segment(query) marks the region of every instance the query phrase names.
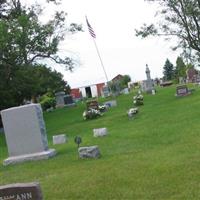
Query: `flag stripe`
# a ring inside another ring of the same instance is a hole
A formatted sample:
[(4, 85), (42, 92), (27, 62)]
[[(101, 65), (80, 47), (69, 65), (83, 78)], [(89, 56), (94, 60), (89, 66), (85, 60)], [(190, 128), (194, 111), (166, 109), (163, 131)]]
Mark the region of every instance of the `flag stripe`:
[(94, 38), (96, 38), (96, 35), (94, 31), (87, 18), (86, 16), (86, 21), (90, 35)]

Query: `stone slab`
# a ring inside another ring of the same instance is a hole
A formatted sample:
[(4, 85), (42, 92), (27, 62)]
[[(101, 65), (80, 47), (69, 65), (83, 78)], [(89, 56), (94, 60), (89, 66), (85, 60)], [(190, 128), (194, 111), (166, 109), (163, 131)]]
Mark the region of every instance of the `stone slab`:
[(19, 156), (15, 156), (9, 157), (3, 161), (3, 164), (4, 166), (11, 165), (24, 162), (28, 161), (32, 161), (39, 160), (48, 159), (56, 155), (56, 150), (54, 149), (49, 149), (49, 150), (37, 153), (23, 155)]
[(78, 150), (80, 159), (81, 158), (99, 158), (101, 156), (100, 153), (98, 146), (90, 146), (88, 147), (79, 147)]
[(43, 199), (41, 189), (39, 183), (14, 183), (16, 184), (12, 184), (1, 186), (0, 187), (0, 200), (41, 200)]
[(108, 133), (107, 128), (100, 128), (96, 129), (93, 129), (93, 136), (95, 137), (99, 137), (106, 136)]
[(53, 136), (53, 142), (54, 146), (56, 144), (61, 144), (66, 143), (67, 139), (65, 134), (59, 134), (61, 135), (57, 135)]

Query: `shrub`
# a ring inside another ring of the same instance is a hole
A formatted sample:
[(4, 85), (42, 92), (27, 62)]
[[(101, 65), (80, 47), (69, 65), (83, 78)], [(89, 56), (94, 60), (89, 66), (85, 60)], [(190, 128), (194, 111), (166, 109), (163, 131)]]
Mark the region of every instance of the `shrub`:
[(42, 107), (43, 111), (45, 111), (50, 108), (55, 108), (56, 104), (56, 100), (55, 97), (50, 97), (46, 95), (43, 95), (40, 100), (40, 103)]

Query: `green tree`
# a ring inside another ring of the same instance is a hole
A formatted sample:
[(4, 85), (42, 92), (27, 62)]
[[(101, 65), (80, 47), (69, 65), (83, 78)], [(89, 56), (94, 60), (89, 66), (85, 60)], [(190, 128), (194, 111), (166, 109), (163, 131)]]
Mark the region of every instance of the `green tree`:
[(175, 72), (175, 78), (178, 79), (180, 77), (186, 77), (186, 72), (187, 68), (182, 58), (180, 57), (178, 57), (176, 61)]
[(130, 76), (128, 75), (124, 75), (122, 78), (114, 81), (110, 81), (109, 84), (110, 89), (111, 87), (112, 92), (116, 93), (116, 94), (120, 93), (121, 90), (127, 87), (128, 87), (128, 82), (132, 81), (131, 80)]
[(172, 80), (174, 77), (174, 68), (173, 64), (168, 60), (170, 59), (166, 59), (165, 63), (163, 68), (164, 80)]
[(12, 106), (14, 106), (22, 104), (25, 99), (29, 100), (32, 99), (36, 101), (36, 98), (48, 92), (54, 93), (58, 91), (60, 91), (69, 90), (69, 86), (67, 85), (66, 81), (63, 80), (63, 75), (60, 73), (54, 70), (54, 71), (47, 67), (42, 65), (36, 65), (27, 67), (21, 67), (17, 70), (14, 72), (12, 77), (8, 82), (4, 81), (4, 73), (0, 73), (0, 91), (4, 98), (1, 98), (0, 103), (0, 110)]
[(150, 35), (157, 36), (165, 36), (169, 38), (175, 36), (178, 40), (177, 45), (174, 49), (181, 47), (184, 51), (185, 57), (192, 54), (191, 50), (195, 50), (194, 51), (198, 59), (200, 58), (200, 1), (198, 0), (145, 0), (149, 2), (154, 2), (159, 4), (159, 8), (158, 15), (161, 19), (157, 24), (143, 25), (140, 30), (136, 30), (136, 35), (144, 38)]
[(62, 85), (62, 89), (67, 85), (62, 79), (62, 75), (55, 71), (53, 72), (45, 67), (38, 64), (42, 60), (50, 59), (54, 62), (65, 66), (66, 70), (73, 70), (75, 63), (71, 58), (58, 56), (58, 47), (60, 43), (64, 38), (66, 32), (70, 32), (74, 33), (82, 30), (81, 26), (74, 23), (67, 26), (65, 20), (66, 15), (63, 11), (59, 12), (55, 12), (55, 15), (46, 24), (42, 24), (38, 18), (42, 14), (42, 10), (39, 5), (32, 5), (28, 7), (23, 6), (19, 0), (0, 0), (0, 79), (0, 94), (5, 98), (1, 98), (0, 103), (0, 110), (11, 106), (20, 105), (24, 99), (34, 96), (41, 95), (47, 91), (47, 89), (56, 90)]
[(124, 88), (128, 87), (128, 82), (132, 81), (131, 80), (130, 76), (128, 75), (124, 75), (122, 79), (121, 81), (120, 79), (120, 84), (122, 88)]

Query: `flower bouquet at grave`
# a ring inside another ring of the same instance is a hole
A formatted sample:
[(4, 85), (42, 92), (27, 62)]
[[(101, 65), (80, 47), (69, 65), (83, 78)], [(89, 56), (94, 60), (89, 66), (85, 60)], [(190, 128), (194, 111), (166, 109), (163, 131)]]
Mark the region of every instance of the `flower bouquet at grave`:
[(133, 102), (135, 106), (139, 106), (144, 104), (143, 101), (143, 95), (141, 94), (137, 94), (137, 95), (133, 97)]
[(89, 109), (83, 112), (83, 119), (85, 120), (90, 119), (94, 119), (98, 117), (103, 115), (100, 111), (92, 108), (89, 108)]
[(98, 108), (100, 112), (104, 112), (108, 110), (106, 109), (108, 109), (106, 105), (99, 105)]
[(129, 118), (131, 118), (135, 116), (139, 111), (140, 110), (136, 107), (137, 108), (130, 108), (127, 112)]

